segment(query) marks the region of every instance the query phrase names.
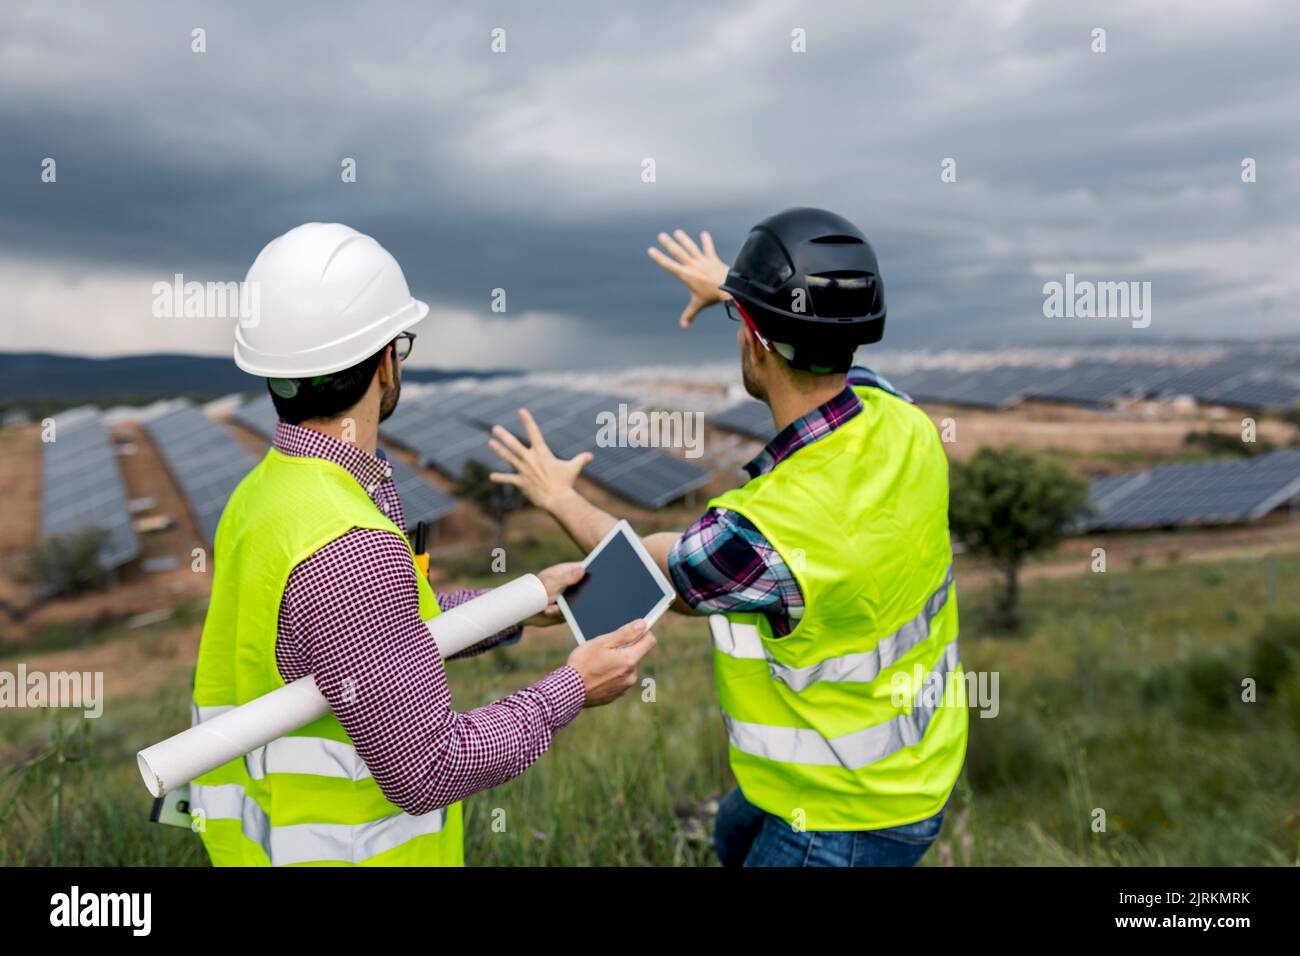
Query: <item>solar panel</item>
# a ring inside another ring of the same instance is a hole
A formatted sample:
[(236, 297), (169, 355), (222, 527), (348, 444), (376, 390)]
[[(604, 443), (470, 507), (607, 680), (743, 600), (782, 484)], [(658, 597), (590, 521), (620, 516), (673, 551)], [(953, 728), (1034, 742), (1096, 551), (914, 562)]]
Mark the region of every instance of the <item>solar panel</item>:
[(701, 486), (709, 480), (708, 471), (692, 463), (650, 448), (648, 455), (636, 460), (632, 466), (601, 482), (611, 491), (641, 506), (654, 509), (659, 508)]
[(1157, 386), (1157, 394), (1168, 397), (1186, 395), (1200, 401), (1208, 400), (1212, 392), (1228, 385), (1258, 367), (1258, 358), (1246, 355), (1236, 355), (1195, 367), (1177, 370)]
[(457, 502), (454, 498), (428, 482), (419, 472), (398, 459), (388, 456), (393, 472), (393, 477), (402, 505), (408, 531), (414, 529), (420, 521), (432, 523), (454, 510)]
[(507, 470), (505, 466), (487, 446), (488, 434), (484, 429), (455, 418), (431, 419), (419, 434), (420, 438), (415, 447), (422, 449), (420, 456), (420, 465), (436, 468), (444, 474), (454, 479), (460, 478), (467, 463), (474, 461), (493, 470)]
[(108, 533), (97, 554), (100, 567), (109, 571), (139, 557), (140, 545), (129, 510), (129, 504), (112, 445), (98, 409), (87, 407), (64, 412), (54, 418), (53, 441), (43, 444), (41, 533), (43, 537), (62, 537), (93, 526)]
[(527, 435), (516, 411), (521, 407), (526, 407), (544, 434), (557, 426), (572, 423), (582, 426), (589, 426), (593, 436), (598, 428), (598, 416), (603, 413), (618, 414), (620, 404), (633, 407), (639, 404), (626, 398), (609, 394), (580, 392), (564, 389), (549, 389), (539, 396), (523, 402), (515, 395), (496, 397), (481, 407), (459, 411), (460, 416), (489, 429), (494, 425), (500, 425), (522, 440)]
[(490, 426), (499, 424), (521, 439), (526, 435), (515, 410), (526, 406), (535, 418), (549, 447), (558, 457), (569, 458), (588, 450), (596, 456), (583, 472), (584, 477), (643, 507), (657, 508), (704, 484), (710, 476), (708, 470), (653, 448), (596, 447), (601, 425), (598, 416), (605, 412), (617, 414), (620, 404), (633, 406), (637, 403), (619, 395), (538, 385), (518, 387), (510, 391), (463, 390), (434, 392), (408, 405), (405, 401), (381, 428), (383, 436), (417, 453), (423, 466), (433, 467), (455, 480), (471, 460), (497, 472), (510, 470), (488, 447)]
[(1255, 520), (1300, 495), (1300, 450), (1285, 450), (1245, 459), (1162, 466), (1130, 476), (1114, 476), (1094, 482), (1090, 492), (1090, 504), (1097, 513), (1081, 520), (1080, 527), (1086, 530), (1151, 528), (1180, 525), (1221, 524)]
[(1037, 383), (1025, 392), (1027, 397), (1085, 405), (1102, 406), (1125, 397), (1143, 397), (1160, 391), (1162, 384), (1174, 376), (1174, 371), (1169, 366), (1157, 363), (1088, 361), (1076, 363), (1068, 368), (1059, 370), (1053, 378)]
[(598, 449), (597, 441), (601, 427), (593, 420), (587, 421), (568, 419), (557, 422), (541, 424), (543, 435), (548, 445), (556, 455), (562, 458), (570, 458), (584, 451), (594, 452)]
[[(608, 397), (589, 393), (581, 393), (566, 389), (555, 388), (523, 404), (538, 422), (560, 420), (584, 416), (592, 411), (591, 403), (605, 404)], [(611, 407), (616, 410), (618, 399), (612, 399)], [(517, 420), (517, 415), (512, 415), (513, 420)]]
[[(392, 467), (394, 481), (402, 504), (408, 530), (413, 529), (420, 521), (433, 522), (455, 509), (456, 502), (454, 498), (430, 483), (417, 471), (392, 455), (384, 454)], [(273, 438), (278, 417), (270, 396), (265, 396), (243, 404), (230, 417), (269, 439)]]
[(1060, 369), (1052, 367), (1024, 365), (1020, 366), (1005, 366), (974, 372), (961, 393), (958, 403), (968, 405), (994, 409), (1005, 408), (1022, 399), (1026, 394), (1059, 376)]
[(1279, 379), (1247, 377), (1243, 376), (1210, 391), (1209, 398), (1216, 403), (1250, 409), (1287, 409), (1300, 405), (1300, 386)]
[(461, 418), (478, 425), (484, 430), (490, 429), (493, 425), (500, 424), (507, 426), (518, 423), (517, 409), (528, 402), (524, 399), (511, 394), (484, 395), (477, 402), (459, 407), (455, 413)]
[(234, 489), (255, 464), (254, 460), (224, 427), (210, 419), (194, 406), (187, 404), (145, 422), (145, 426), (187, 499), (193, 514), (206, 540), (211, 544), (214, 540), (221, 512)]
[(731, 406), (712, 416), (712, 423), (715, 427), (740, 434), (765, 442), (776, 436), (776, 431), (769, 408), (764, 403), (751, 399), (744, 399), (738, 404)]
[(941, 402), (953, 404), (998, 407), (1009, 403), (1018, 397), (1023, 388), (1000, 373), (995, 377), (992, 371), (965, 371), (949, 369), (926, 369), (896, 379), (898, 386), (917, 402)]
[(244, 403), (231, 414), (231, 419), (256, 432), (269, 440), (273, 438), (278, 418), (271, 396), (267, 395)]
[(596, 449), (592, 462), (583, 470), (583, 475), (621, 497), (646, 508), (659, 508), (708, 482), (709, 473), (706, 469), (653, 448), (608, 447)]

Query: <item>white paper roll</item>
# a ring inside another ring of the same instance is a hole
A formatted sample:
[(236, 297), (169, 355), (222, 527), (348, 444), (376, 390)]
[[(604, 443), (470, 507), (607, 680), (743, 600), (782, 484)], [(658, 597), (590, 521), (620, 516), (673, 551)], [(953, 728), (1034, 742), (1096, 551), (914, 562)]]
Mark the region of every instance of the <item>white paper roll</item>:
[[(243, 705), (235, 707), (137, 753), (138, 767), (150, 793), (156, 797), (328, 714), (330, 706), (317, 687), (314, 677), (309, 675)], [(525, 575), (434, 618), (427, 625), (444, 659), (544, 610), (548, 602), (545, 587), (535, 575)]]

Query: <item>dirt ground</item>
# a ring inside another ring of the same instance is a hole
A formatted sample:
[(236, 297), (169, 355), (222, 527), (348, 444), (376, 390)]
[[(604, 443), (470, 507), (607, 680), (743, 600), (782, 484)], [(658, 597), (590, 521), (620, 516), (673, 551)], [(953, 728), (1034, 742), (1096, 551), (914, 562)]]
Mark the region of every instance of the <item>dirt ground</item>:
[[(1241, 438), (1243, 415), (1217, 415), (1205, 409), (1186, 416), (1145, 417), (1137, 410), (1127, 412), (1099, 411), (1047, 403), (1029, 403), (1010, 411), (995, 411), (927, 404), (926, 409), (941, 430), (946, 420), (951, 420), (956, 440), (946, 444), (951, 459), (962, 460), (984, 445), (999, 447), (1012, 444), (1035, 449), (1060, 451), (1076, 458), (1080, 471), (1091, 476), (1139, 469), (1142, 465), (1172, 459), (1189, 450), (1184, 441), (1189, 432), (1211, 430)], [(1297, 439), (1297, 428), (1272, 418), (1257, 421), (1256, 438), (1282, 447)]]

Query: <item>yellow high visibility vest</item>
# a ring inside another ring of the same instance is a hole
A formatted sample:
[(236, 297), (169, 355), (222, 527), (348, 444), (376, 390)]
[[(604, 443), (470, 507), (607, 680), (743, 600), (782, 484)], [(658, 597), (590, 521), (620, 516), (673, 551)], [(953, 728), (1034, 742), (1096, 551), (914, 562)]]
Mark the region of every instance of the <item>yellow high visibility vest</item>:
[[(201, 837), (214, 865), (463, 865), (462, 807), (460, 803), (418, 817), (403, 812), (383, 795), (338, 719), (331, 713), (299, 730), (196, 779), (191, 786), (191, 805), (202, 825)], [(235, 490), (225, 508), (216, 534), (212, 595), (204, 625), (194, 685), (194, 720), (204, 720), (284, 686), (275, 661), (278, 614), (285, 585), (292, 570), (310, 555), (355, 527), (400, 532), (345, 469), (324, 459), (286, 455), (272, 448)], [(421, 618), (428, 620), (440, 612), (426, 577), (416, 570)]]
[(769, 472), (709, 502), (749, 518), (790, 567), (803, 592), (805, 612), (789, 635), (776, 637), (765, 615), (737, 613), (710, 617), (717, 688), (729, 739), (730, 763), (741, 790), (751, 803), (805, 830), (869, 830), (916, 822), (943, 808), (964, 761), (968, 721), (964, 679), (958, 659), (958, 622), (948, 525), (948, 465), (935, 427), (922, 410), (882, 390), (861, 387), (862, 412), (821, 439), (799, 449)]

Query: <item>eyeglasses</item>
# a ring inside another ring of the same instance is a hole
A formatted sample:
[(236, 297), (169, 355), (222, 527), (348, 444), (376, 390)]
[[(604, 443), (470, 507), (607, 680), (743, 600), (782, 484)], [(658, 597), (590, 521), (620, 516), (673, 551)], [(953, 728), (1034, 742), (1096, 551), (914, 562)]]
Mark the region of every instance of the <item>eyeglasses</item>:
[(416, 335), (411, 332), (403, 332), (396, 337), (393, 342), (394, 354), (398, 361), (405, 361), (411, 353)]
[(770, 352), (774, 350), (771, 343), (758, 329), (753, 320), (737, 299), (729, 298), (724, 301), (724, 306), (728, 317), (737, 322), (744, 322), (766, 351)]

